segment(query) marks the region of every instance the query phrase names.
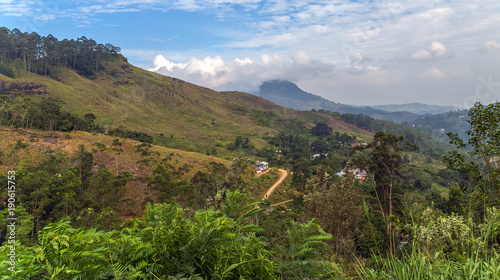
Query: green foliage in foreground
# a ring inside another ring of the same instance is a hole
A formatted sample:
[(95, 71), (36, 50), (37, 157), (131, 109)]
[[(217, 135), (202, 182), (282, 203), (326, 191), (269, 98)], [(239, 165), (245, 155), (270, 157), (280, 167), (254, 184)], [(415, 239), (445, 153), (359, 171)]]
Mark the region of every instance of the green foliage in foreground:
[[(120, 231), (103, 232), (95, 229), (73, 228), (68, 217), (46, 226), (39, 235), (39, 244), (31, 247), (16, 243), (16, 262), (14, 272), (7, 270), (12, 266), (6, 261), (11, 250), (9, 246), (0, 247), (0, 269), (3, 273), (2, 279), (245, 279), (280, 279), (280, 274), (303, 278), (318, 277), (329, 273), (328, 264), (320, 260), (328, 248), (325, 242), (332, 239), (330, 234), (325, 234), (319, 226), (313, 222), (301, 225), (294, 223), (285, 236), (278, 254), (268, 249), (269, 244), (266, 238), (258, 235), (263, 229), (247, 221), (254, 215), (262, 211), (254, 207), (256, 203), (238, 208), (249, 210), (233, 218), (226, 216), (223, 212), (234, 213), (230, 211), (216, 211), (212, 209), (200, 210), (193, 213), (174, 203), (148, 205), (144, 218), (136, 220), (131, 226)], [(243, 194), (237, 191), (227, 193), (228, 200), (241, 198)]]
[[(485, 260), (481, 259), (476, 256), (467, 258), (464, 262), (455, 262), (448, 260), (431, 261), (432, 259), (423, 255), (418, 252), (415, 252), (401, 259), (392, 257), (382, 261), (382, 268), (378, 269), (358, 269), (360, 279), (394, 279), (403, 280), (410, 279), (414, 280), (429, 279), (500, 279), (500, 255), (497, 253)], [(438, 254), (434, 257), (437, 258)]]
[[(293, 223), (285, 233), (279, 245), (270, 250), (271, 244), (263, 237), (258, 235), (263, 229), (247, 221), (261, 209), (244, 206), (240, 209), (252, 209), (236, 218), (231, 218), (222, 213), (231, 211), (200, 210), (192, 213), (174, 203), (148, 205), (145, 217), (137, 220), (131, 226), (120, 231), (103, 232), (95, 229), (73, 228), (67, 217), (46, 226), (39, 235), (39, 245), (29, 247), (17, 243), (15, 272), (8, 271), (11, 266), (7, 261), (7, 255), (11, 250), (9, 246), (0, 247), (2, 279), (289, 279), (353, 279), (344, 273), (340, 267), (325, 258), (332, 236), (326, 233), (313, 221), (303, 224)], [(478, 237), (471, 236), (470, 240), (475, 240), (470, 253), (464, 252), (462, 260), (455, 261), (448, 258), (439, 251), (432, 255), (419, 249), (419, 244), (416, 240), (408, 251), (403, 250), (402, 256), (375, 257), (370, 265), (358, 265), (356, 269), (357, 275), (354, 279), (500, 279), (500, 254), (495, 250), (489, 250), (485, 244), (496, 240), (500, 218), (495, 208), (489, 210), (487, 224), (480, 226)], [(231, 200), (243, 197), (241, 192), (227, 192)], [(419, 229), (416, 225), (414, 238), (418, 236)]]
[(436, 215), (437, 212), (427, 208), (424, 212), (425, 217), (419, 225), (413, 224), (412, 244), (401, 249), (399, 256), (390, 255), (385, 258), (380, 255), (373, 257), (374, 264), (368, 265), (358, 265), (356, 269), (359, 278), (364, 279), (494, 279), (500, 279), (500, 254), (498, 248), (498, 239), (500, 232), (500, 211), (494, 207), (486, 209), (486, 215), (483, 224), (475, 225), (471, 219), (465, 220), (460, 216), (453, 214), (447, 217)]

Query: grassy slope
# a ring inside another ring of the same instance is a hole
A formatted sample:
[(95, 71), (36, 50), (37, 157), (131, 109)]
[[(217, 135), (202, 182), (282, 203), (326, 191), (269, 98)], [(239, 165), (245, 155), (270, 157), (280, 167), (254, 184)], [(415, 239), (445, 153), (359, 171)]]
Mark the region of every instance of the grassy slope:
[(25, 72), (14, 80), (0, 74), (0, 80), (38, 82), (46, 85), (51, 96), (58, 97), (65, 101), (64, 109), (81, 114), (93, 112), (97, 116), (97, 120), (100, 124), (115, 128), (121, 125), (129, 129), (145, 132), (156, 136), (161, 133), (168, 137), (172, 135), (170, 146), (193, 151), (206, 151), (206, 147), (219, 143), (226, 144), (234, 140), (237, 135), (250, 137), (257, 146), (264, 143), (262, 136), (286, 130), (292, 126), (311, 128), (315, 122), (324, 121), (337, 130), (366, 135), (369, 139), (369, 133), (351, 125), (323, 114), (290, 110), (258, 97), (243, 92), (218, 92), (173, 78), (160, 75), (132, 66), (119, 57), (105, 64), (105, 70), (98, 73), (95, 79), (87, 79), (68, 69), (57, 69), (50, 78)]
[[(117, 138), (99, 134), (95, 135), (85, 132), (76, 132), (66, 133), (16, 129), (0, 127), (0, 150), (3, 154), (0, 158), (0, 172), (7, 174), (8, 170), (16, 169), (21, 166), (33, 165), (43, 160), (50, 154), (60, 154), (68, 158), (76, 152), (80, 144), (84, 145), (87, 152), (97, 148), (94, 143), (99, 142), (107, 146), (106, 151), (93, 151), (94, 161), (97, 165), (104, 164), (112, 173), (116, 175), (116, 152), (111, 149), (113, 140)], [(119, 148), (124, 149), (118, 156), (118, 173), (129, 172), (136, 178), (151, 176), (152, 171), (161, 160), (167, 157), (171, 158), (170, 163), (178, 167), (188, 163), (191, 170), (184, 175), (184, 179), (189, 180), (198, 170), (205, 171), (210, 162), (218, 162), (230, 167), (231, 162), (210, 156), (197, 153), (173, 149), (154, 145), (150, 148), (151, 156), (145, 157), (136, 152), (136, 146), (142, 143), (127, 139), (119, 139), (123, 143)], [(141, 206), (147, 194), (147, 184), (140, 180), (135, 180), (128, 183), (126, 187), (127, 193), (123, 200), (120, 213), (124, 216), (135, 216), (141, 212)], [(18, 139), (27, 144), (27, 148), (15, 149)], [(148, 163), (138, 163), (139, 160), (149, 159)]]
[[(94, 134), (78, 131), (67, 133), (17, 129), (2, 127), (0, 130), (0, 149), (3, 153), (2, 161), (0, 164), (0, 171), (5, 173), (8, 168), (13, 166), (17, 166), (23, 161), (26, 163), (36, 163), (43, 155), (51, 153), (59, 153), (69, 156), (76, 152), (80, 144), (84, 144), (86, 151), (91, 151), (98, 148), (93, 144), (98, 142), (104, 144), (107, 148), (106, 150), (93, 152), (96, 164), (105, 164), (110, 171), (116, 174), (115, 161), (115, 152), (111, 149), (113, 140), (118, 138), (99, 134)], [(150, 149), (151, 153), (160, 152), (160, 156), (154, 156), (160, 159), (171, 156), (177, 167), (186, 164), (192, 165), (198, 170), (205, 169), (203, 168), (213, 161), (224, 164), (229, 167), (231, 163), (228, 161), (198, 153), (185, 151), (159, 146), (152, 145)], [(120, 173), (126, 172), (133, 172), (140, 176), (149, 175), (151, 170), (147, 166), (138, 170), (137, 161), (142, 158), (136, 151), (136, 146), (142, 143), (133, 140), (120, 138), (122, 145), (123, 152), (118, 156), (119, 162)], [(29, 145), (25, 148), (16, 150), (14, 147), (19, 139)], [(196, 173), (195, 169), (186, 175), (190, 177)]]

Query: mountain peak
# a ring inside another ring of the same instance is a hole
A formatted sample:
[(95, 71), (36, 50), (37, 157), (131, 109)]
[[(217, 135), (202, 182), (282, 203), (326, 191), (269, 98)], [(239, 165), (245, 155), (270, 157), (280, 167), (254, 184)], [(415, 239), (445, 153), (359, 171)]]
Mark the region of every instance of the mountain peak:
[(291, 99), (301, 101), (327, 101), (321, 97), (304, 91), (298, 87), (295, 83), (285, 80), (269, 80), (271, 81), (266, 81), (261, 84), (258, 95), (269, 100), (273, 101), (273, 97), (277, 97)]
[(287, 80), (269, 80), (271, 81), (266, 81), (261, 84), (260, 89), (261, 92), (275, 91), (278, 88), (285, 90), (285, 89), (290, 90), (297, 91), (297, 90), (301, 91), (301, 89), (294, 83)]
[(328, 100), (324, 98), (302, 90), (295, 83), (284, 80), (271, 80), (263, 83), (260, 87), (260, 91), (256, 94), (279, 105), (293, 109), (307, 111), (312, 109), (319, 110), (321, 109), (334, 112), (345, 113), (350, 113), (367, 115), (377, 119), (384, 119), (399, 122), (412, 120), (418, 117), (418, 114), (400, 110), (396, 112), (388, 112), (377, 108), (366, 106), (356, 106), (337, 103)]

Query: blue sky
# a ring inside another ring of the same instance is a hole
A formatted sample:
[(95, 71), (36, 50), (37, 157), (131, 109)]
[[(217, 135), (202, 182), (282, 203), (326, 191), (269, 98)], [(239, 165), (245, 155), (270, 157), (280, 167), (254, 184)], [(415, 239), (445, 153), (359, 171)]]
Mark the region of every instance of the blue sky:
[(286, 79), (296, 83), (305, 90), (337, 102), (362, 105), (415, 102), (470, 107), (476, 101), (487, 103), (500, 100), (500, 0), (465, 1), (461, 0), (369, 1), (310, 1), (208, 0), (170, 1), (148, 0), (41, 1), (35, 0), (0, 0), (0, 25), (45, 35), (52, 34), (59, 39), (85, 37), (120, 47), (131, 64), (218, 90), (238, 90), (254, 92), (263, 81), (274, 79)]

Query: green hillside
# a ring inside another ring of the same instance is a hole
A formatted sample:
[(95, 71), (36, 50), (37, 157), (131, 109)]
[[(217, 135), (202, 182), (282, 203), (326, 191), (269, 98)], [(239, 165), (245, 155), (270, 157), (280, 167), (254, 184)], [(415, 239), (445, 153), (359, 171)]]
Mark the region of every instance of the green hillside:
[[(44, 85), (49, 96), (64, 100), (63, 109), (82, 115), (92, 112), (97, 117), (96, 123), (106, 128), (116, 128), (122, 126), (129, 130), (136, 130), (153, 135), (158, 143), (169, 146), (192, 151), (205, 152), (207, 146), (230, 143), (237, 135), (251, 137), (258, 146), (262, 141), (262, 137), (282, 131), (304, 131), (312, 127), (317, 122), (325, 122), (336, 130), (350, 131), (367, 135), (368, 132), (329, 116), (312, 112), (303, 112), (287, 109), (255, 96), (241, 92), (218, 92), (177, 79), (156, 74), (130, 65), (123, 57), (118, 55), (103, 63), (103, 70), (96, 73), (95, 78), (89, 79), (68, 68), (55, 68), (48, 77), (21, 70), (14, 79), (0, 74), (0, 82), (13, 83), (25, 82)], [(43, 95), (33, 97), (39, 99)]]

